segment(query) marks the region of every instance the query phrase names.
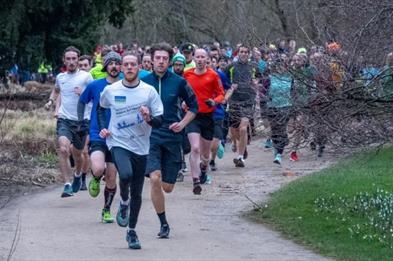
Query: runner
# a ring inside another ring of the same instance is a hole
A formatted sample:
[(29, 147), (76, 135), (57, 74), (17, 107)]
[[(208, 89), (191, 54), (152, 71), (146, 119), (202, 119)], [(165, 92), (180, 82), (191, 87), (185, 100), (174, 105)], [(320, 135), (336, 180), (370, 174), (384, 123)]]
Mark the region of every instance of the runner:
[[(160, 231), (157, 236), (160, 238), (169, 238), (170, 228), (166, 219), (164, 193), (172, 193), (179, 171), (181, 170), (183, 130), (194, 117), (198, 110), (198, 107), (195, 95), (185, 80), (169, 70), (168, 69), (173, 53), (171, 46), (166, 43), (160, 43), (152, 46), (151, 50), (154, 72), (141, 80), (155, 87), (163, 102), (164, 110), (163, 121), (161, 127), (157, 129), (153, 129), (150, 139), (150, 150), (147, 159), (146, 176), (150, 178), (151, 192), (151, 198), (155, 209), (161, 224)], [(181, 101), (184, 101), (188, 109), (183, 118), (180, 118), (181, 110)]]
[(194, 47), (191, 43), (186, 43), (182, 45), (180, 49), (181, 52), (184, 56), (186, 60), (186, 64), (184, 70), (185, 71), (189, 70), (190, 69), (195, 68), (196, 65), (194, 60), (193, 57), (195, 48)]
[[(211, 171), (217, 171), (217, 165), (215, 160), (219, 151), (220, 145), (223, 152), (224, 151), (222, 143), (224, 142), (224, 126), (225, 112), (223, 104), (218, 104), (215, 108), (213, 115), (214, 125), (214, 132), (213, 139), (211, 145), (211, 155), (209, 165)], [(218, 61), (215, 56), (211, 56), (211, 67), (219, 76), (222, 84), (225, 91), (229, 89), (230, 85), (224, 72), (218, 71)]]
[(271, 138), (273, 143), (274, 153), (274, 163), (281, 164), (282, 160), (282, 156), (285, 146), (288, 145), (289, 139), (288, 141), (287, 127), (290, 116), (292, 104), (292, 99), (291, 94), (293, 86), (293, 78), (288, 71), (288, 58), (286, 54), (282, 53), (277, 60), (270, 64), (270, 85), (267, 92), (267, 101), (266, 105), (267, 109), (267, 115), (271, 128)]
[(308, 114), (306, 110), (309, 106), (309, 101), (311, 96), (311, 92), (315, 85), (312, 80), (313, 76), (310, 68), (306, 66), (307, 62), (307, 56), (303, 54), (295, 54), (292, 58), (292, 65), (290, 71), (293, 77), (293, 118), (293, 143), (294, 143), (292, 151), (290, 155), (290, 161), (298, 161), (299, 159), (297, 152), (301, 144), (302, 140), (306, 139), (309, 136), (307, 123), (309, 122), (308, 118)]
[[(77, 113), (77, 106), (80, 92), (84, 90), (87, 85), (93, 80), (89, 73), (78, 69), (79, 51), (76, 47), (71, 46), (65, 49), (63, 58), (67, 71), (59, 74), (56, 78), (56, 84), (50, 96), (50, 101), (52, 104), (59, 94), (62, 102), (59, 109), (57, 123), (58, 151), (60, 170), (65, 182), (64, 189), (61, 197), (68, 197), (79, 191), (81, 184), (82, 150), (84, 146), (88, 130), (88, 116), (91, 111), (86, 111), (82, 121), (79, 121)], [(72, 186), (70, 182), (71, 178), (71, 168), (69, 164), (70, 148), (73, 144), (72, 153), (75, 163), (75, 171)]]
[(258, 78), (260, 75), (257, 64), (249, 62), (249, 54), (250, 50), (246, 45), (241, 45), (238, 49), (238, 61), (233, 63), (227, 70), (227, 75), (232, 84), (233, 92), (229, 99), (229, 111), (230, 131), (232, 139), (238, 140), (238, 156), (233, 161), (236, 167), (245, 167), (245, 163), (244, 160), (248, 157), (247, 146), (249, 140), (249, 136), (248, 134), (250, 126), (250, 121), (253, 120), (253, 115), (255, 108), (256, 88), (259, 81)]
[[(125, 53), (122, 60), (122, 70), (124, 74), (124, 79), (113, 84), (105, 88), (101, 95), (97, 112), (100, 131), (100, 137), (106, 138), (106, 142), (111, 154), (119, 174), (120, 195), (121, 199), (119, 208), (116, 219), (118, 225), (124, 227), (128, 226), (126, 239), (130, 249), (140, 249), (141, 245), (137, 236), (135, 230), (142, 201), (142, 194), (147, 155), (149, 154), (151, 127), (156, 128), (160, 127), (162, 119), (163, 110), (163, 106), (157, 91), (151, 86), (139, 80), (138, 75), (140, 61), (135, 54)], [(104, 108), (110, 109), (111, 115), (108, 128), (105, 128), (106, 124), (106, 116)]]
[[(109, 85), (119, 80), (121, 58), (119, 54), (111, 50), (104, 58), (103, 69), (107, 74), (106, 78), (94, 81), (90, 83), (80, 97), (78, 107), (78, 118), (81, 119), (84, 113), (85, 105), (92, 101), (93, 105), (90, 121), (90, 129), (89, 133), (90, 137), (89, 151), (92, 171), (92, 178), (89, 184), (89, 192), (92, 197), (97, 197), (100, 192), (100, 183), (101, 177), (105, 174), (105, 179), (106, 185), (104, 191), (104, 207), (101, 214), (102, 223), (112, 223), (114, 220), (110, 212), (110, 208), (114, 197), (116, 193), (116, 173), (117, 171), (112, 159), (111, 155), (107, 147), (104, 139), (99, 136), (100, 129), (99, 129), (97, 121), (97, 106), (99, 102), (101, 92)], [(110, 119), (110, 113), (108, 109), (106, 113), (106, 118)]]
[(197, 195), (201, 194), (202, 189), (201, 184), (206, 183), (207, 175), (211, 143), (214, 132), (214, 123), (212, 115), (216, 105), (223, 102), (224, 98), (224, 92), (222, 84), (219, 77), (215, 71), (206, 67), (208, 55), (204, 49), (196, 49), (195, 54), (196, 68), (186, 71), (184, 76), (192, 88), (197, 98), (198, 106), (198, 112), (195, 118), (186, 128), (191, 147), (190, 163), (191, 173), (193, 180), (193, 193)]

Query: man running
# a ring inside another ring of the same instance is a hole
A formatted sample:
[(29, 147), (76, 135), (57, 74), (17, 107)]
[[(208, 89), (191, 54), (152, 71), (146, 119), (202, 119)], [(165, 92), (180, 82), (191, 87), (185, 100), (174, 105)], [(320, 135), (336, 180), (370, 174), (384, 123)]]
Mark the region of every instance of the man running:
[[(96, 80), (90, 83), (80, 97), (78, 107), (78, 118), (82, 119), (85, 109), (85, 105), (92, 101), (93, 105), (90, 121), (90, 129), (89, 133), (90, 137), (89, 151), (92, 171), (92, 178), (89, 184), (89, 192), (92, 197), (97, 197), (100, 192), (100, 183), (101, 177), (105, 174), (105, 179), (106, 185), (104, 191), (104, 207), (101, 214), (103, 224), (104, 223), (112, 223), (114, 220), (110, 212), (110, 208), (114, 197), (116, 193), (116, 168), (114, 164), (110, 153), (107, 147), (104, 139), (99, 136), (100, 128), (99, 130), (97, 119), (97, 106), (99, 102), (101, 92), (109, 85), (119, 80), (121, 62), (121, 58), (119, 54), (111, 50), (104, 58), (103, 69), (107, 74), (106, 78)], [(109, 121), (110, 115), (110, 111), (106, 110), (106, 117)]]
[[(101, 137), (106, 138), (106, 142), (111, 154), (119, 174), (120, 195), (121, 197), (120, 205), (116, 219), (118, 225), (124, 227), (128, 226), (126, 239), (128, 243), (128, 247), (132, 249), (140, 249), (141, 246), (135, 230), (142, 201), (142, 193), (145, 175), (147, 155), (149, 155), (151, 127), (156, 128), (160, 127), (162, 119), (163, 110), (163, 106), (159, 96), (154, 87), (139, 80), (138, 75), (140, 62), (135, 54), (125, 53), (122, 60), (122, 69), (124, 76), (123, 80), (112, 84), (104, 89), (101, 95), (97, 113)], [(104, 108), (110, 109), (111, 115), (108, 128), (105, 128), (106, 124), (106, 117)]]
[(203, 49), (196, 49), (195, 54), (196, 67), (185, 72), (184, 76), (192, 88), (197, 98), (198, 106), (198, 113), (192, 122), (187, 126), (186, 130), (190, 142), (191, 148), (190, 162), (191, 172), (193, 179), (193, 193), (197, 195), (201, 194), (202, 189), (201, 184), (206, 183), (209, 160), (210, 149), (214, 131), (214, 125), (213, 114), (216, 105), (223, 102), (224, 98), (224, 90), (220, 79), (216, 72), (210, 68), (207, 68), (208, 53)]
[[(150, 149), (147, 161), (146, 176), (150, 177), (151, 191), (151, 198), (155, 209), (161, 224), (160, 232), (158, 234), (158, 238), (168, 238), (170, 230), (166, 217), (165, 210), (165, 198), (163, 192), (170, 193), (173, 191), (176, 181), (178, 173), (181, 169), (182, 155), (181, 147), (182, 149), (183, 130), (194, 117), (198, 110), (196, 98), (192, 90), (183, 78), (168, 70), (173, 53), (171, 46), (166, 43), (160, 43), (152, 46), (151, 51), (154, 68), (153, 73), (143, 78), (143, 81), (155, 87), (161, 98), (163, 103), (164, 109), (163, 121), (161, 127), (157, 129), (153, 129), (150, 140)], [(181, 101), (184, 101), (188, 108), (188, 110), (183, 118), (180, 117), (181, 111)]]
[(238, 49), (238, 61), (232, 64), (228, 69), (228, 77), (232, 84), (233, 93), (229, 100), (229, 115), (230, 131), (232, 140), (238, 140), (238, 156), (233, 161), (236, 167), (245, 167), (244, 159), (247, 158), (248, 130), (251, 122), (253, 120), (253, 116), (255, 105), (257, 78), (258, 69), (256, 64), (249, 62), (249, 54), (250, 50), (246, 45), (241, 45)]
[[(66, 72), (59, 74), (56, 78), (56, 82), (55, 87), (50, 96), (50, 100), (52, 104), (60, 93), (61, 104), (58, 112), (57, 127), (57, 134), (59, 147), (58, 151), (60, 170), (65, 182), (64, 189), (61, 197), (68, 197), (79, 191), (81, 183), (82, 149), (83, 149), (88, 130), (88, 116), (90, 112), (87, 110), (81, 122), (78, 118), (77, 111), (77, 107), (80, 91), (83, 91), (88, 84), (93, 80), (90, 74), (82, 70), (78, 69), (78, 63), (80, 52), (77, 48), (71, 46), (65, 49), (63, 60), (66, 67)], [(70, 182), (72, 170), (69, 164), (70, 148), (71, 144), (73, 145), (72, 152), (73, 158), (75, 162), (75, 171), (72, 186)]]

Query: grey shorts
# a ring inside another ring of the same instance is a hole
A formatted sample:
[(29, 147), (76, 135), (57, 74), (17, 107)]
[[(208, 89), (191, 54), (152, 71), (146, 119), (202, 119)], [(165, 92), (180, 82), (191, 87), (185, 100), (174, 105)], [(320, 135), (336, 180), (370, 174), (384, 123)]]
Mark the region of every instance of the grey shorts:
[(58, 138), (61, 137), (66, 137), (77, 150), (82, 150), (84, 147), (88, 133), (89, 129), (89, 125), (88, 121), (85, 121), (82, 125), (80, 129), (78, 131), (78, 126), (79, 122), (71, 120), (59, 118), (57, 121), (56, 133)]

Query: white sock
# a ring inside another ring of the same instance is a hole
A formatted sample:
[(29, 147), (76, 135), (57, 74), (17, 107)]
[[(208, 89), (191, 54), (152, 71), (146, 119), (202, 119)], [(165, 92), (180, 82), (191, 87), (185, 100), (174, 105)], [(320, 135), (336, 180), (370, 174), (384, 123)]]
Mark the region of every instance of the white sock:
[(74, 174), (75, 177), (81, 177), (82, 173), (80, 172), (75, 171)]
[(121, 200), (120, 203), (122, 205), (127, 205), (128, 207), (129, 203), (129, 199), (126, 201)]
[(71, 187), (71, 183), (70, 182), (66, 182), (68, 183), (65, 183), (65, 185), (70, 185)]
[(239, 159), (244, 160), (243, 155), (239, 155), (238, 158)]
[(132, 228), (127, 227), (127, 232), (132, 231), (136, 231), (134, 230), (136, 229)]

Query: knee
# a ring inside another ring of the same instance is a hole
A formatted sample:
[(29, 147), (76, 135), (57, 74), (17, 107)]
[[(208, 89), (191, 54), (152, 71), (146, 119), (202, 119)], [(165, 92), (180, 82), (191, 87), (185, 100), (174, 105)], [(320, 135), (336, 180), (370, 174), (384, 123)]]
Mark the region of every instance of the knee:
[(240, 134), (244, 134), (247, 133), (247, 126), (242, 126), (238, 128), (240, 129), (239, 130)]
[(153, 187), (157, 187), (160, 186), (161, 180), (161, 174), (157, 172), (154, 172), (150, 174), (150, 180), (151, 184)]
[(95, 166), (91, 165), (93, 166), (91, 167), (94, 174), (97, 174), (102, 175), (105, 170), (105, 167), (103, 166)]
[(191, 153), (196, 154), (200, 154), (200, 148), (195, 146), (196, 147), (192, 147), (191, 149)]
[(162, 185), (162, 189), (163, 189), (165, 193), (170, 193), (172, 192), (174, 188), (174, 184), (164, 184)]
[(130, 172), (119, 172), (119, 182), (124, 184), (125, 183), (129, 183), (130, 179), (132, 175)]
[(67, 146), (61, 145), (58, 150), (59, 155), (62, 156), (68, 157), (70, 156), (69, 147)]
[[(115, 186), (116, 184), (116, 173), (111, 173), (107, 172), (105, 176), (105, 181), (107, 184), (107, 185), (111, 186)], [(104, 171), (100, 172), (101, 173)]]
[(83, 157), (87, 159), (89, 158), (89, 156), (88, 149), (84, 148), (86, 149), (83, 149), (82, 154)]

